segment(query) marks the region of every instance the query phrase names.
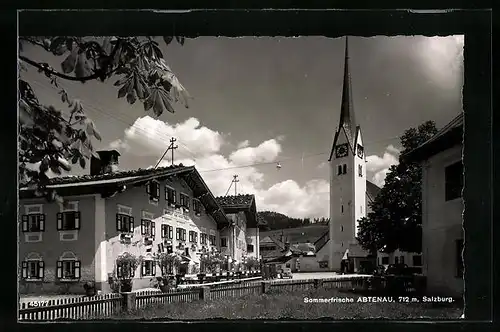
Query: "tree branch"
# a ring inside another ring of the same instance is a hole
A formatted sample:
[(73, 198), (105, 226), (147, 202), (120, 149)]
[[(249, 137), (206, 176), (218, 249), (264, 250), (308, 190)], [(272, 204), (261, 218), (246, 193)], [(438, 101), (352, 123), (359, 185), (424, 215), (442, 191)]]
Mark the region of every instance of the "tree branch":
[[(77, 77), (64, 74), (47, 67), (22, 55), (19, 55), (19, 59), (47, 73), (58, 77), (64, 79), (72, 81), (84, 82), (100, 78), (102, 77), (102, 70), (97, 71), (93, 74), (89, 76), (77, 78)], [(107, 76), (111, 74), (116, 71), (120, 67), (116, 67), (118, 68), (113, 69), (105, 75)]]

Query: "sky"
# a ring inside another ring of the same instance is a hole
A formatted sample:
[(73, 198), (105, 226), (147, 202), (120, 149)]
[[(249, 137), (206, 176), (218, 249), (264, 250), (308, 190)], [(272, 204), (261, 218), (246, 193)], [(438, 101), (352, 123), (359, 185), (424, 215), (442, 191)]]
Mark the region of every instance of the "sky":
[[(271, 210), (293, 217), (326, 217), (329, 213), (329, 168), (327, 162), (335, 131), (339, 121), (344, 61), (344, 38), (308, 37), (277, 37), (201, 37), (186, 40), (184, 46), (174, 43), (167, 46), (158, 38), (166, 62), (192, 97), (187, 108), (177, 103), (174, 115), (168, 112), (157, 118), (139, 103), (132, 105), (117, 97), (118, 88), (112, 85), (118, 78), (105, 82), (82, 83), (59, 80), (71, 98), (80, 99), (88, 115), (95, 123), (103, 140), (93, 143), (96, 150), (115, 148), (120, 152), (120, 170), (154, 167), (174, 136), (178, 147), (174, 153), (174, 162), (196, 166), (215, 196), (225, 195), (234, 175), (238, 175), (237, 194), (255, 194), (258, 211)], [(463, 36), (435, 37), (408, 36), (392, 37), (381, 36), (368, 38), (349, 37), (349, 51), (354, 109), (357, 123), (361, 126), (367, 158), (367, 178), (382, 187), (388, 167), (397, 163), (400, 146), (399, 138), (405, 130), (432, 119), (440, 128), (462, 111), (463, 52)], [(57, 89), (51, 86), (47, 78), (31, 66), (27, 72), (22, 72), (21, 77), (29, 82), (42, 103), (56, 106), (64, 111), (68, 108), (61, 103)], [(59, 71), (64, 57), (54, 56), (35, 46), (27, 45), (21, 53), (34, 61), (47, 62)], [(88, 174), (89, 170), (75, 166), (71, 174)], [(169, 152), (159, 165), (168, 166), (171, 162)], [(228, 194), (235, 194), (233, 186)]]

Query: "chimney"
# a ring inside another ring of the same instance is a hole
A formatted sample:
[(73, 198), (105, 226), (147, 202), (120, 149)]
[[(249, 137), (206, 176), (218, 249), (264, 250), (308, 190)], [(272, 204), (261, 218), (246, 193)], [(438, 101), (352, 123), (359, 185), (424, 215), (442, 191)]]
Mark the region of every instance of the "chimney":
[(93, 156), (91, 157), (90, 174), (91, 176), (104, 174), (111, 173), (118, 171), (118, 161), (120, 154), (117, 150), (106, 150), (104, 151), (97, 151), (99, 158)]

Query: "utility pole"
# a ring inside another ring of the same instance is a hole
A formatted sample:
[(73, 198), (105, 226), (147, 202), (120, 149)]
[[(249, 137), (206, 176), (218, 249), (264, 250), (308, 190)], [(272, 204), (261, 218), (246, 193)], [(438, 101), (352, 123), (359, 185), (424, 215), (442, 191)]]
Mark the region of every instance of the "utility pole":
[(237, 194), (237, 182), (239, 182), (238, 178), (237, 180), (238, 176), (239, 175), (233, 175), (233, 179), (235, 192), (235, 197)]
[(170, 144), (171, 143), (169, 147), (171, 150), (172, 158), (171, 162), (173, 166), (174, 164), (174, 150), (178, 148), (178, 145), (176, 145), (174, 146), (175, 141), (176, 143), (176, 138), (172, 137), (170, 140)]
[(161, 157), (158, 161), (154, 168), (155, 170), (159, 165), (160, 163), (163, 159), (168, 151), (171, 150), (172, 156), (171, 164), (174, 165), (174, 150), (178, 148), (178, 145), (174, 146), (174, 142), (176, 142), (176, 140), (173, 136), (170, 140), (170, 144), (171, 143), (167, 148)]

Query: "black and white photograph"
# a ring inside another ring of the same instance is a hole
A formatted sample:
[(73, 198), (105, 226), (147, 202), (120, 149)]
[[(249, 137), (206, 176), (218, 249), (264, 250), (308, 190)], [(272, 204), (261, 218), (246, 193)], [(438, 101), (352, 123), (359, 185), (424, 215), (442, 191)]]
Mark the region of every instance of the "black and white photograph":
[(318, 36), (275, 37), (257, 36), (102, 36), (97, 34), (84, 36), (18, 36), (19, 206), (18, 230), (19, 322), (90, 320), (140, 320), (190, 321), (214, 319), (238, 320), (317, 319), (464, 319), (463, 141), (464, 35), (432, 36), (344, 36), (333, 38)]

